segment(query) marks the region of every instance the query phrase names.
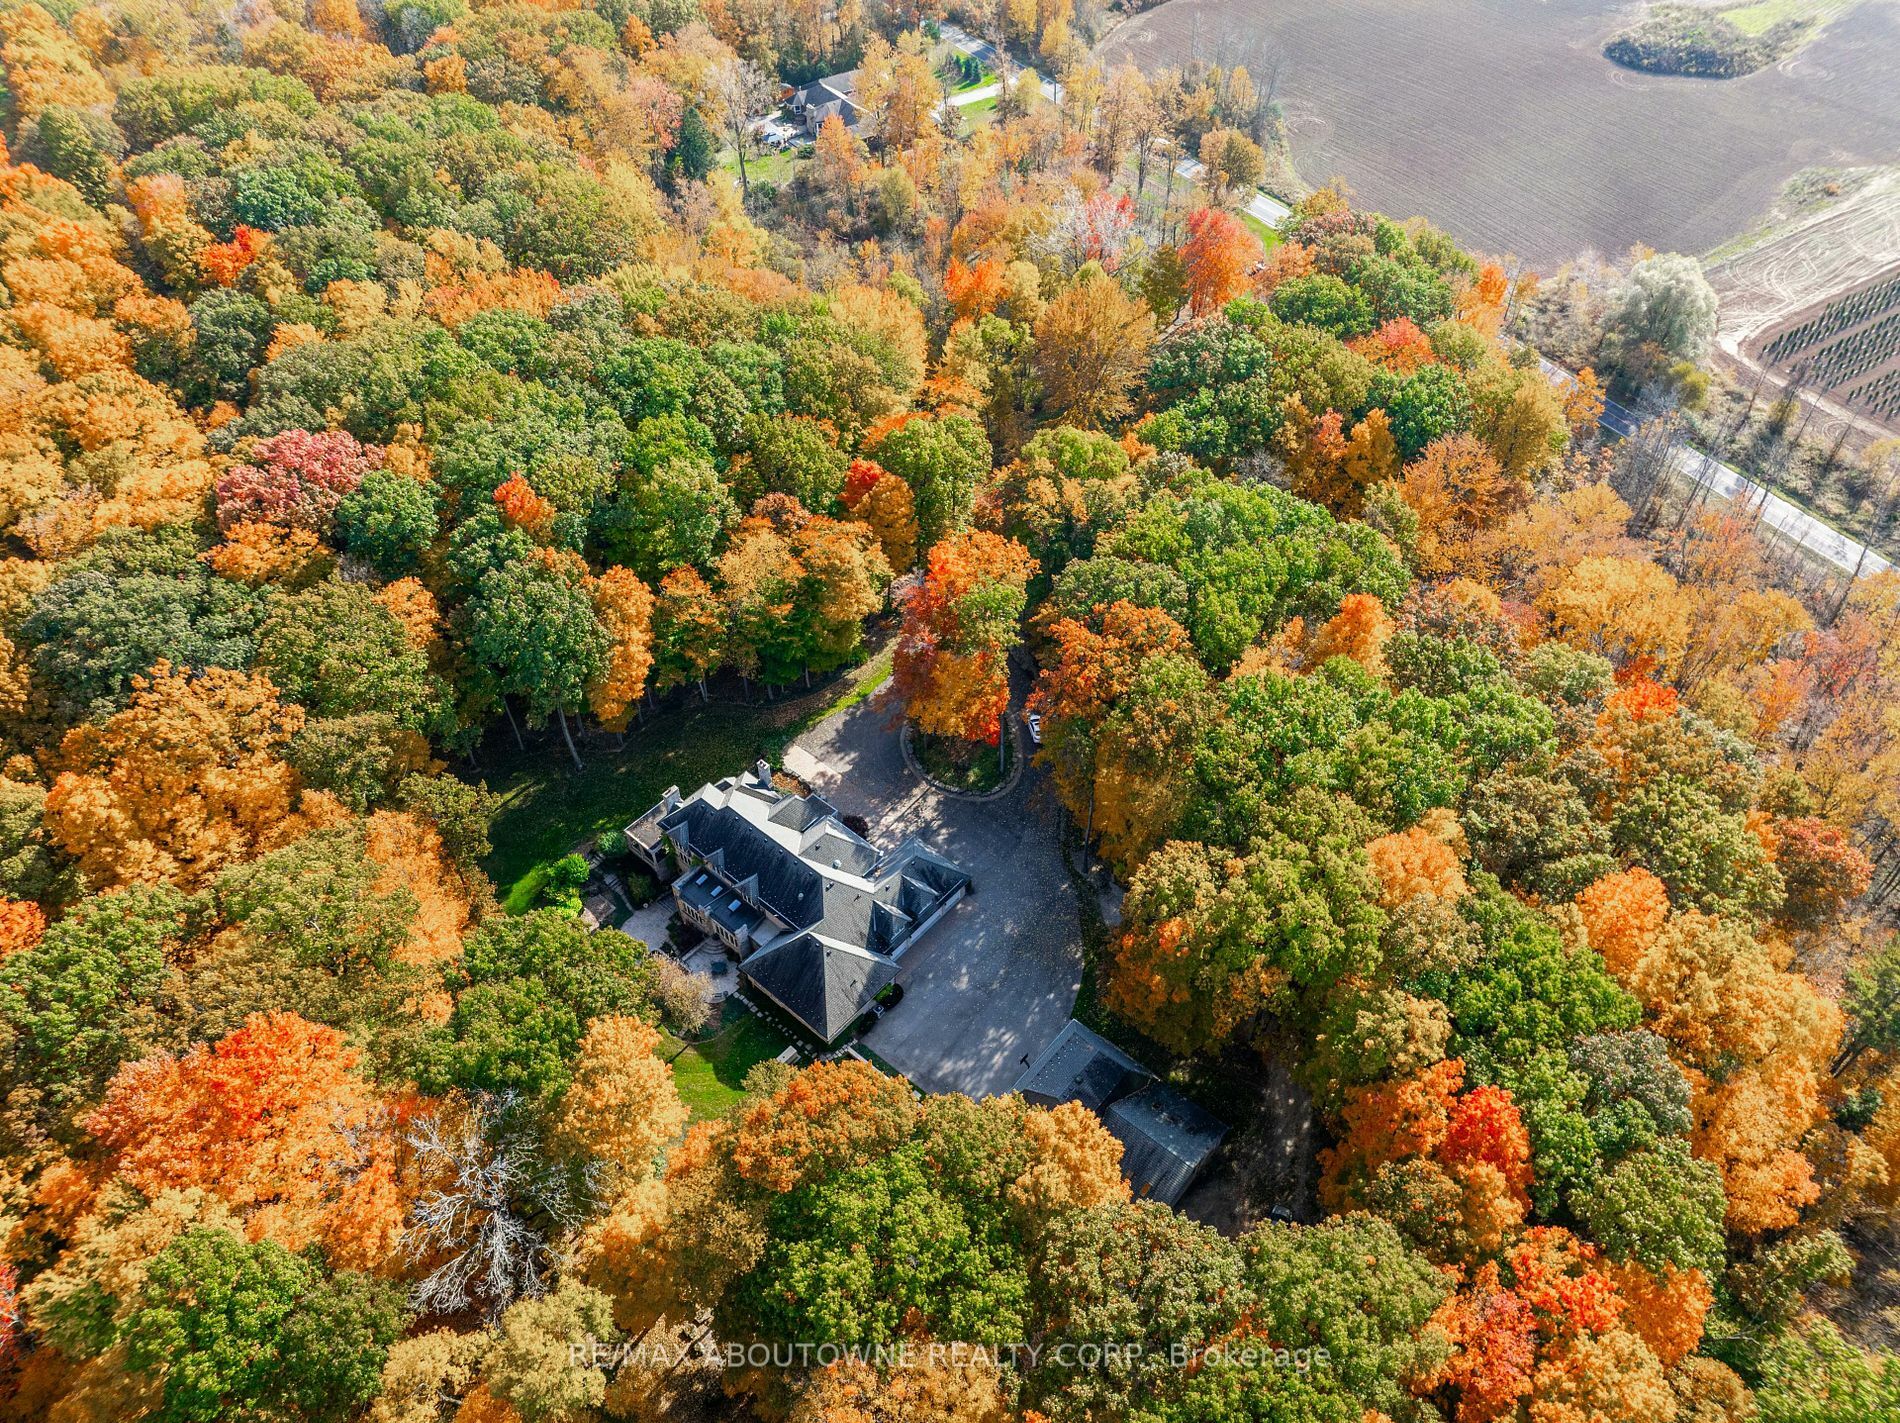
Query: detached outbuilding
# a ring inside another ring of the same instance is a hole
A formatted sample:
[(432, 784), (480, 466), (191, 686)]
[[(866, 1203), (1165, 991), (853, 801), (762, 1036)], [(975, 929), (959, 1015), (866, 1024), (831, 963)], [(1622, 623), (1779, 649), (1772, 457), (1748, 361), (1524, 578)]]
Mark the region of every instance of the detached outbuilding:
[(1032, 1104), (1049, 1107), (1072, 1101), (1089, 1107), (1124, 1147), (1123, 1172), (1136, 1196), (1176, 1205), (1196, 1180), (1227, 1134), (1228, 1126), (1156, 1078), (1147, 1068), (1078, 1021), (1071, 1020), (1018, 1080), (1014, 1087)]

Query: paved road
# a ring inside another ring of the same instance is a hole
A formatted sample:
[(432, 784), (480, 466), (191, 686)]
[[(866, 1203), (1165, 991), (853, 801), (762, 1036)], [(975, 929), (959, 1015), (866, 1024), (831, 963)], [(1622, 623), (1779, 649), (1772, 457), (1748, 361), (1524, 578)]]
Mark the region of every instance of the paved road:
[(1069, 1019), (1081, 977), (1080, 928), (1072, 889), (1058, 853), (1055, 810), (1041, 773), (1031, 767), (1008, 793), (992, 801), (965, 801), (933, 792), (905, 766), (897, 733), (875, 701), (867, 701), (820, 724), (792, 745), (785, 764), (845, 813), (861, 814), (871, 823), (871, 840), (886, 847), (914, 833), (972, 873), (975, 889), (903, 957), (899, 978), (906, 995), (863, 1039), (866, 1045), (928, 1092), (959, 1091), (978, 1097), (1009, 1091), (1027, 1058), (1033, 1060)]
[[(1257, 189), (1255, 194), (1243, 210), (1269, 227), (1277, 229), (1283, 221), (1291, 215), (1291, 208)], [(1176, 161), (1175, 170), (1180, 175), (1197, 181), (1203, 171), (1203, 166), (1196, 158), (1184, 157)]]
[[(1001, 57), (993, 45), (970, 34), (955, 24), (946, 22), (938, 27), (942, 39), (958, 52), (974, 58), (994, 71)], [(999, 95), (1003, 86), (999, 81), (949, 96), (948, 102), (951, 107), (962, 108)], [(1018, 70), (1016, 79), (1023, 73), (1033, 74), (1044, 97), (1052, 102), (1060, 101), (1061, 86), (1032, 70)]]
[[(1681, 441), (1672, 456), (1678, 470), (1742, 510), (1759, 510), (1761, 522), (1845, 573), (1872, 576), (1894, 566), (1886, 558), (1734, 469)], [(1599, 424), (1617, 438), (1630, 438), (1644, 422), (1639, 415), (1616, 402), (1606, 400)], [(1561, 384), (1574, 378), (1569, 371), (1540, 355), (1540, 366), (1548, 379)]]
[(974, 58), (986, 66), (993, 66), (999, 57), (996, 48), (987, 41), (975, 37), (958, 25), (945, 21), (938, 28), (943, 40), (960, 53)]
[[(1682, 442), (1674, 457), (1680, 470), (1699, 485), (1705, 486), (1732, 504), (1759, 511), (1762, 522), (1843, 572), (1872, 576), (1894, 566), (1886, 558), (1734, 469)], [(1628, 438), (1642, 422), (1634, 412), (1607, 399), (1599, 424), (1618, 438)], [(1291, 213), (1287, 206), (1260, 192), (1247, 206), (1246, 212), (1274, 229)], [(1555, 382), (1566, 382), (1574, 378), (1571, 372), (1539, 355), (1540, 364), (1548, 378)], [(1194, 158), (1181, 158), (1175, 165), (1178, 174), (1197, 180), (1203, 166)]]
[[(1000, 96), (1003, 86), (1000, 82), (993, 82), (974, 89), (951, 95), (947, 102), (952, 107), (960, 108), (975, 104), (990, 98)], [(1018, 71), (1017, 79), (1026, 73), (1034, 77), (1043, 96), (1051, 102), (1059, 102), (1061, 90), (1059, 85), (1043, 77), (1034, 70)]]

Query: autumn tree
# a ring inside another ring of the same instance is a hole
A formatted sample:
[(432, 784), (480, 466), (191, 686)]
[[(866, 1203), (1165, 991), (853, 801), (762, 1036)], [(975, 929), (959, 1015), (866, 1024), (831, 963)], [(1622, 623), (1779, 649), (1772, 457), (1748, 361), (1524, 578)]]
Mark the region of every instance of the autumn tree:
[(1213, 128), (1201, 138), (1198, 157), (1203, 169), (1203, 180), (1216, 207), (1225, 208), (1252, 197), (1265, 173), (1265, 156), (1260, 147), (1244, 134), (1230, 128)]
[(731, 1161), (741, 1177), (779, 1194), (877, 1158), (908, 1137), (916, 1121), (916, 1104), (902, 1081), (884, 1076), (865, 1062), (820, 1063), (800, 1073), (777, 1091), (745, 1108), (730, 1145)]
[(1143, 371), (1154, 334), (1154, 317), (1145, 305), (1129, 297), (1114, 278), (1092, 263), (1085, 265), (1042, 312), (1035, 322), (1035, 366), (1050, 417), (1091, 429), (1125, 415), (1133, 408), (1132, 392)]
[(868, 526), (877, 537), (880, 549), (893, 573), (901, 574), (909, 571), (917, 563), (919, 530), (915, 516), (915, 501), (909, 485), (895, 475), (881, 472), (879, 477), (852, 507), (853, 516)]
[(857, 96), (879, 141), (888, 149), (902, 151), (912, 148), (930, 130), (937, 107), (943, 102), (943, 87), (927, 59), (921, 34), (901, 35), (895, 46), (877, 37), (868, 44), (859, 63)]
[(122, 1066), (88, 1124), (125, 1181), (148, 1195), (202, 1183), (247, 1220), (250, 1233), (294, 1249), (346, 1228), (358, 1230), (362, 1225), (338, 1215), (360, 1205), (344, 1193), (351, 1170), (366, 1164), (361, 1146), (375, 1117), (376, 1098), (356, 1074), (357, 1055), (336, 1032), (287, 1013), (254, 1016), (227, 1037), (175, 1059), (158, 1057)]
[(868, 526), (812, 514), (783, 495), (760, 500), (718, 562), (726, 655), (742, 674), (780, 686), (813, 669), (826, 670), (845, 661), (861, 642), (863, 619), (879, 607), (892, 574)]
[(267, 679), (213, 668), (195, 676), (161, 662), (148, 677), (135, 679), (131, 705), (102, 724), (77, 727), (61, 743), (65, 766), (47, 796), (44, 821), (56, 842), (75, 857), (92, 881), (102, 885), (171, 882), (191, 889), (228, 864), (250, 856), (282, 829), (293, 808), (298, 778), (280, 756), (305, 719), (300, 708), (283, 706)]
[(721, 662), (724, 626), (720, 616), (718, 595), (696, 570), (684, 566), (665, 575), (654, 594), (652, 617), (654, 687), (662, 691), (690, 680), (699, 685), (703, 699), (705, 677)]
[(615, 566), (605, 571), (591, 588), (597, 620), (609, 640), (599, 680), (588, 689), (590, 707), (609, 730), (624, 730), (645, 688), (654, 660), (652, 648), (652, 618), (654, 602), (651, 592), (630, 570)]
[(1510, 479), (1483, 443), (1472, 435), (1452, 435), (1429, 443), (1418, 458), (1405, 467), (1400, 487), (1402, 497), (1418, 517), (1418, 560), (1422, 571), (1444, 574), (1459, 572), (1468, 563), (1465, 549), (1473, 532), (1491, 526), (1511, 510), (1523, 495), (1522, 486)]
[(893, 697), (918, 730), (954, 741), (996, 744), (1009, 697), (1007, 656), (1016, 641), (1028, 583), (1037, 563), (1019, 544), (980, 530), (941, 541), (931, 549), (922, 577), (898, 596), (904, 617), (893, 670)]
[[(1204, 681), (1190, 654), (1186, 633), (1167, 613), (1120, 600), (1098, 607), (1084, 620), (1064, 618), (1048, 629), (1052, 648), (1027, 706), (1042, 718), (1042, 740), (1038, 758), (1050, 767), (1058, 789), (1070, 811), (1087, 826), (1093, 828), (1097, 796), (1104, 777), (1104, 735), (1111, 715), (1127, 698), (1137, 697), (1138, 686), (1165, 676), (1164, 658)], [(1132, 750), (1125, 741), (1131, 718), (1118, 722), (1111, 744), (1116, 751)], [(1154, 730), (1163, 731), (1179, 723), (1179, 706), (1174, 717), (1163, 714)]]
[(1687, 644), (1688, 606), (1672, 574), (1650, 561), (1618, 557), (1585, 557), (1552, 583), (1539, 603), (1558, 636), (1573, 646), (1606, 656), (1621, 664), (1640, 658), (1665, 671), (1680, 658)]
[(1248, 269), (1261, 257), (1259, 241), (1232, 215), (1214, 208), (1200, 208), (1189, 214), (1187, 221), (1188, 236), (1179, 253), (1186, 269), (1190, 310), (1196, 317), (1211, 314), (1243, 290)]
[(1335, 451), (1325, 450), (1323, 458), (1313, 458), (1295, 478), (1294, 493), (1326, 506), (1341, 518), (1358, 517), (1363, 510), (1366, 491), (1397, 476), (1399, 470), (1398, 451), (1383, 410), (1374, 409), (1352, 425)]
[(625, 1016), (604, 1016), (591, 1022), (579, 1045), (573, 1079), (563, 1099), (560, 1134), (594, 1159), (604, 1160), (635, 1180), (651, 1173), (660, 1150), (684, 1129), (687, 1114), (675, 1089), (670, 1068), (654, 1054), (662, 1039), (656, 1031), (639, 1019)]

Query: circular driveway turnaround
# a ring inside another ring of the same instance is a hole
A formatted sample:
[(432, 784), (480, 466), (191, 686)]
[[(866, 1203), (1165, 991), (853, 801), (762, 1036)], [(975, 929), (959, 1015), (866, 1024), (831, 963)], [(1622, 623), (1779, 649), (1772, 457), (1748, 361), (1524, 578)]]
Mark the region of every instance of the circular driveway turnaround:
[(865, 1045), (927, 1092), (958, 1091), (977, 1098), (1005, 1092), (1069, 1019), (1081, 980), (1081, 937), (1073, 892), (1059, 852), (1057, 815), (1050, 797), (1034, 795), (1044, 776), (1032, 768), (995, 797), (978, 800), (938, 792), (909, 769), (892, 716), (872, 698), (828, 719), (798, 739), (786, 754), (787, 766), (842, 813), (863, 815), (874, 843), (885, 850), (913, 834), (972, 874), (973, 890), (901, 958), (903, 1000), (862, 1036)]

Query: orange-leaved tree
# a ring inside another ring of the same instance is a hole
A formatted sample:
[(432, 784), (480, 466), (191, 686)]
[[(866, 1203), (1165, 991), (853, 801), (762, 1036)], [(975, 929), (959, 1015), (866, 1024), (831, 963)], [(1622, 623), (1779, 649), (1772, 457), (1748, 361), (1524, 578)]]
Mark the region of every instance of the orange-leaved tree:
[(964, 531), (944, 540), (931, 549), (922, 575), (898, 594), (904, 621), (895, 653), (893, 694), (914, 726), (922, 732), (955, 741), (996, 745), (1009, 698), (1007, 656), (1017, 639), (1029, 581), (1038, 563), (1020, 544), (985, 531)]
[[(357, 1055), (338, 1032), (286, 1012), (253, 1015), (227, 1037), (176, 1058), (154, 1057), (122, 1066), (86, 1125), (105, 1148), (120, 1178), (149, 1198), (169, 1189), (203, 1188), (242, 1215), (253, 1238), (271, 1239), (293, 1250), (338, 1235), (361, 1240), (365, 1221), (351, 1218), (363, 1208), (363, 1193), (349, 1190), (357, 1176), (388, 1148), (376, 1129), (383, 1116), (375, 1092), (357, 1074)], [(400, 1226), (400, 1205), (377, 1231), (386, 1254)]]
[(599, 676), (588, 689), (590, 707), (608, 730), (624, 731), (645, 689), (654, 660), (652, 628), (653, 596), (644, 583), (627, 568), (616, 566), (608, 568), (591, 586), (596, 616), (608, 637), (607, 655)]
[(1263, 256), (1260, 243), (1235, 216), (1217, 209), (1202, 207), (1190, 213), (1187, 220), (1188, 237), (1179, 252), (1186, 269), (1190, 312), (1197, 317), (1208, 315), (1245, 290), (1248, 272)]
[(223, 867), (250, 857), (281, 831), (293, 808), (299, 778), (281, 756), (305, 719), (301, 707), (283, 705), (269, 679), (214, 667), (196, 675), (160, 662), (148, 677), (136, 678), (131, 704), (101, 725), (85, 724), (68, 733), (60, 749), (65, 769), (48, 794), (43, 815), (51, 837), (76, 858), (87, 877), (98, 886), (169, 881), (194, 889)]

